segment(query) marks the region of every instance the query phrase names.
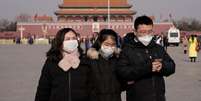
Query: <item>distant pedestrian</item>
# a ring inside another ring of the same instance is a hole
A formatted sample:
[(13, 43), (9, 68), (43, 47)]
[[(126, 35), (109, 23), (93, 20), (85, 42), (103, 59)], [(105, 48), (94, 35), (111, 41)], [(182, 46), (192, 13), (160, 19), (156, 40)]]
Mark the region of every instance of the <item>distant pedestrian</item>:
[(86, 38), (84, 37), (83, 36), (80, 40), (80, 46), (83, 51), (83, 54), (86, 54), (87, 49), (86, 46)]
[(87, 37), (86, 42), (86, 50), (87, 50), (92, 47), (92, 43), (93, 45), (91, 38), (89, 37)]
[(28, 39), (28, 42), (31, 46), (34, 42), (34, 39), (30, 36)]
[(198, 43), (196, 35), (191, 35), (188, 41), (189, 43), (189, 57), (191, 62), (196, 62), (197, 56), (198, 56), (198, 52), (197, 47), (198, 47)]
[(20, 37), (16, 37), (16, 41), (15, 39), (16, 43), (17, 44), (21, 44), (21, 38)]
[(167, 51), (168, 43), (168, 39), (166, 35), (164, 35), (163, 38), (164, 49)]
[(185, 35), (182, 41), (183, 45), (183, 48), (184, 54), (187, 54), (187, 50), (188, 46), (187, 48), (188, 44), (188, 40), (186, 36)]

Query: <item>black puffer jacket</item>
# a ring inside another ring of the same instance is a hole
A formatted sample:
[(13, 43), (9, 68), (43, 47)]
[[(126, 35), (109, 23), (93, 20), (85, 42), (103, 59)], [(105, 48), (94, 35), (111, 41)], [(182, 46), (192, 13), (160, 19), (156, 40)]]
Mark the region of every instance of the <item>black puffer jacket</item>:
[[(116, 71), (121, 80), (127, 81), (133, 81), (135, 82), (129, 85), (128, 84), (127, 93), (127, 101), (165, 101), (165, 84), (163, 76), (168, 76), (174, 73), (175, 71), (175, 63), (161, 46), (155, 43), (154, 38), (153, 39), (148, 46), (144, 46), (141, 42), (139, 42), (134, 34), (132, 35), (127, 36), (127, 42), (123, 44), (122, 51), (119, 58), (118, 65), (116, 69)], [(152, 70), (152, 59), (155, 58), (161, 58), (162, 60), (162, 69), (161, 71), (157, 73), (153, 73)]]
[(35, 98), (35, 101), (90, 101), (89, 98), (89, 76), (88, 78), (89, 71), (88, 67), (82, 59), (80, 64), (78, 68), (76, 69), (72, 69), (72, 68), (66, 72), (61, 69), (57, 64), (59, 63), (55, 62), (54, 62), (48, 59), (47, 59), (45, 64), (43, 67), (38, 87)]
[(118, 80), (114, 71), (116, 63), (116, 58), (113, 57), (108, 60), (104, 59), (103, 57), (99, 56), (99, 59), (95, 60), (89, 60), (91, 71), (91, 82), (92, 86), (91, 93), (91, 97), (92, 101), (121, 101), (121, 98), (120, 93), (121, 95), (120, 82)]

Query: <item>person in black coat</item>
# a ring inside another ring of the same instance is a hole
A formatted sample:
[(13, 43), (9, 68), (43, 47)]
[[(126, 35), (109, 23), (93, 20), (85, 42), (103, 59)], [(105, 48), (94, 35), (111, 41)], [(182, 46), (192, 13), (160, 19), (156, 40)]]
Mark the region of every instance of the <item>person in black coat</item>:
[(169, 76), (175, 72), (175, 64), (174, 62), (164, 49), (163, 47), (157, 44), (156, 43), (153, 37), (153, 23), (151, 19), (149, 17), (145, 16), (139, 16), (135, 21), (135, 28), (137, 32), (132, 34), (128, 34), (127, 38), (122, 47), (122, 51), (121, 51), (116, 70), (116, 74), (117, 73), (119, 78), (127, 82), (128, 85), (126, 89), (127, 95), (127, 101), (165, 101), (165, 87), (164, 76)]
[(75, 31), (73, 29), (67, 28), (66, 28), (59, 30), (55, 38), (52, 43), (52, 45), (50, 49), (47, 53), (47, 59), (42, 69), (42, 70), (38, 85), (37, 90), (35, 97), (35, 101), (90, 101), (89, 92), (89, 71), (87, 63), (81, 53), (79, 47), (77, 39), (77, 35)]
[[(115, 50), (117, 47), (117, 43), (118, 37), (116, 32), (110, 29), (105, 29), (101, 30), (97, 39), (93, 47), (96, 51), (97, 52), (99, 53), (97, 58), (95, 59), (89, 59), (89, 61), (91, 72), (91, 82), (92, 86), (91, 93), (91, 97), (92, 101), (121, 101), (121, 87), (120, 82), (117, 78), (115, 72), (114, 72), (117, 61), (117, 54), (115, 54)], [(89, 51), (88, 54), (90, 54)]]

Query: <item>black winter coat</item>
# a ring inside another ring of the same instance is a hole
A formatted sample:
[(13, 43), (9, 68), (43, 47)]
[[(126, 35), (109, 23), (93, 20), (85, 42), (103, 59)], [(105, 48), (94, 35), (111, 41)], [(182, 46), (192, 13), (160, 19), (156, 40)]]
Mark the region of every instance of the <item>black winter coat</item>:
[[(134, 34), (132, 35), (127, 36), (127, 42), (123, 44), (122, 51), (119, 58), (118, 65), (116, 69), (116, 71), (119, 77), (123, 80), (127, 82), (130, 81), (134, 81), (134, 83), (129, 85), (128, 84), (127, 93), (127, 101), (165, 101), (165, 84), (163, 76), (168, 76), (174, 73), (175, 71), (175, 64), (173, 60), (171, 58), (166, 52), (163, 48), (163, 47), (155, 43), (154, 38), (152, 40), (148, 46), (144, 46), (141, 42), (137, 40), (136, 35), (135, 37)], [(154, 73), (152, 71), (152, 60), (153, 58), (158, 59), (156, 58), (161, 58), (162, 60), (162, 68), (160, 72)]]
[(91, 97), (92, 101), (121, 101), (121, 94), (120, 83), (117, 78), (115, 72), (116, 58), (111, 58), (108, 60), (104, 59), (103, 57), (99, 56), (99, 59), (95, 60), (89, 60), (91, 72), (91, 82), (92, 86), (91, 93)]
[(35, 99), (35, 101), (90, 101), (89, 98), (89, 92), (88, 88), (89, 81), (88, 77), (89, 71), (88, 67), (85, 63), (85, 62), (81, 60), (81, 62), (78, 68), (76, 69), (71, 69), (65, 72), (57, 65), (59, 63), (55, 62), (51, 61), (52, 60), (47, 59), (44, 66), (43, 67), (40, 78), (36, 94)]

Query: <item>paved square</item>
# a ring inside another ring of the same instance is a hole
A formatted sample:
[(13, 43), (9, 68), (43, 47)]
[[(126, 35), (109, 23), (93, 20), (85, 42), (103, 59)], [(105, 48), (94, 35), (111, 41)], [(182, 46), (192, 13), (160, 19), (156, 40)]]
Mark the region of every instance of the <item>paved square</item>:
[[(42, 67), (46, 58), (45, 57), (45, 53), (47, 52), (50, 47), (49, 45), (0, 45), (0, 101), (33, 101), (34, 99), (35, 94), (41, 70)], [(168, 52), (176, 62), (176, 73), (170, 77), (166, 78), (166, 91), (167, 101), (201, 101), (201, 51), (199, 54), (198, 62), (194, 63), (189, 62), (187, 55), (184, 55), (181, 47), (168, 47)], [(125, 95), (123, 94), (123, 98), (125, 98)]]

